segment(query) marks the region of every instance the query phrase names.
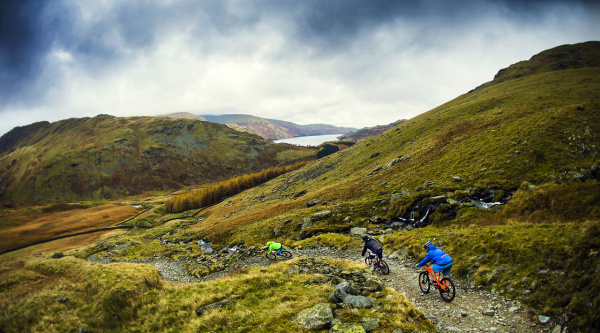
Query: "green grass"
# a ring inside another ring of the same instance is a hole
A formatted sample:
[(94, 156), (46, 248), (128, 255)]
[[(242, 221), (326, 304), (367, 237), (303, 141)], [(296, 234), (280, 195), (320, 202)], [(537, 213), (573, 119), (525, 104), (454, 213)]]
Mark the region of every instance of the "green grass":
[[(267, 267), (239, 270), (218, 281), (179, 285), (160, 282), (156, 269), (148, 265), (120, 264), (101, 265), (88, 263), (71, 257), (65, 257), (60, 259), (33, 259), (18, 267), (2, 265), (0, 290), (2, 315), (0, 319), (0, 326), (6, 331), (30, 331), (63, 332), (73, 328), (84, 327), (91, 332), (139, 332), (154, 331), (177, 332), (227, 332), (233, 329), (244, 332), (288, 332), (292, 329), (298, 332), (308, 332), (291, 323), (291, 318), (301, 310), (326, 301), (334, 286), (328, 284), (309, 282), (318, 275), (312, 274), (287, 273), (296, 261), (290, 261)], [(366, 316), (378, 318), (384, 332), (399, 328), (409, 332), (415, 329), (431, 331), (434, 327), (404, 297), (386, 288), (383, 295), (395, 295), (394, 301), (385, 301), (379, 311), (343, 312), (339, 315), (348, 320)], [(196, 309), (225, 299), (232, 300), (227, 306), (197, 316)], [(336, 261), (331, 263), (354, 270), (353, 264), (342, 261)], [(61, 296), (67, 297), (69, 302), (61, 303), (56, 300)], [(405, 320), (409, 317), (414, 321), (409, 323)], [(34, 284), (35, 289), (27, 289)]]

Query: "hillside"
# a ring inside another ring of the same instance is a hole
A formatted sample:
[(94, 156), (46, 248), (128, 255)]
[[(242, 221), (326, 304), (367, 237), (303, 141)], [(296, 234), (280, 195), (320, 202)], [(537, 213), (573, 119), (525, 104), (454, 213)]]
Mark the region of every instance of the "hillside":
[[(233, 198), (225, 204), (211, 208), (209, 217), (191, 229), (217, 242), (228, 244), (259, 244), (281, 233), (277, 239), (289, 243), (327, 232), (348, 232), (350, 228), (360, 226), (378, 232), (391, 228), (398, 231), (385, 238), (384, 246), (391, 252), (408, 245), (418, 255), (418, 246), (430, 237), (442, 240), (456, 254), (456, 274), (473, 279), (473, 283), (522, 300), (545, 314), (557, 316), (564, 312), (582, 327), (600, 325), (600, 318), (590, 312), (581, 302), (598, 302), (599, 287), (600, 273), (597, 269), (600, 231), (600, 186), (597, 179), (600, 162), (600, 72), (599, 41), (548, 50), (517, 66), (523, 74), (510, 78), (503, 74), (514, 70), (501, 70), (495, 80), (417, 117), (400, 124), (381, 135), (358, 143), (351, 147)], [(566, 68), (561, 64), (574, 62), (586, 65)], [(316, 213), (328, 211), (324, 218), (312, 216)], [(430, 225), (416, 233), (408, 229)], [(578, 289), (581, 284), (589, 285), (585, 292)], [(540, 70), (539, 63), (543, 57), (545, 70)], [(306, 205), (316, 199), (317, 205)]]
[(405, 121), (405, 118), (400, 120), (396, 121), (387, 125), (380, 125), (371, 127), (367, 127), (353, 131), (347, 133), (339, 137), (339, 140), (357, 142), (361, 140), (367, 139), (381, 134), (389, 129), (398, 125)]
[(206, 119), (200, 116), (187, 112), (176, 112), (178, 113), (173, 113), (162, 115), (158, 115), (158, 117), (164, 117), (178, 119), (193, 119), (202, 121), (206, 121)]
[(169, 190), (221, 180), (314, 155), (313, 151), (304, 148), (273, 144), (255, 135), (237, 132), (223, 125), (194, 120), (145, 117), (121, 118), (103, 115), (92, 118), (69, 119), (52, 123), (42, 122), (14, 129), (0, 138), (0, 177), (3, 181), (2, 200), (29, 203), (76, 201), (86, 199), (111, 199), (157, 190)]
[(239, 131), (243, 131), (256, 134), (268, 140), (275, 140), (303, 136), (323, 135), (332, 134), (344, 134), (355, 129), (353, 128), (339, 127), (331, 125), (322, 124), (300, 125), (285, 121), (271, 119), (267, 119), (249, 115), (237, 114), (230, 114), (226, 115), (201, 115), (208, 121), (221, 124), (225, 124), (230, 127)]
[[(40, 331), (51, 324), (59, 332), (83, 326), (95, 331), (158, 331), (167, 327), (179, 331), (308, 332), (292, 322), (301, 310), (320, 304), (330, 304), (335, 319), (349, 325), (375, 319), (380, 327), (373, 332), (433, 332), (438, 331), (573, 332), (597, 332), (600, 328), (600, 220), (600, 185), (598, 181), (600, 134), (600, 41), (561, 46), (499, 71), (494, 79), (457, 98), (375, 136), (205, 208), (174, 214), (166, 213), (165, 202), (170, 195), (119, 202), (123, 215), (143, 206), (144, 212), (122, 223), (129, 231), (54, 242), (3, 254), (0, 269), (0, 305), (6, 310), (0, 317), (0, 326), (17, 331)], [(363, 245), (356, 235), (365, 232), (378, 239), (394, 273), (382, 278), (386, 287), (378, 291), (361, 289), (355, 292), (369, 296), (377, 305), (371, 309), (356, 309), (331, 301), (331, 292), (342, 276), (348, 281), (370, 280), (359, 255)], [(421, 245), (429, 239), (446, 251), (455, 259), (450, 277), (459, 283), (456, 302), (441, 303), (437, 294), (421, 294), (415, 284), (417, 270), (413, 266), (426, 255)], [(44, 225), (50, 218), (43, 210), (75, 220), (93, 209), (59, 205), (45, 208), (33, 207), (0, 211), (0, 227), (7, 236), (28, 229), (18, 223)], [(270, 265), (260, 248), (273, 239), (294, 252), (295, 259)], [(37, 123), (21, 130), (34, 142), (43, 142), (34, 135), (49, 125)], [(27, 149), (16, 147), (12, 135), (2, 139), (14, 152)], [(107, 205), (94, 210), (96, 217), (117, 208)], [(65, 233), (62, 224), (48, 225), (56, 236)], [(54, 251), (64, 248), (66, 257), (52, 259)], [(115, 225), (115, 221), (98, 218), (97, 225)], [(422, 312), (424, 302), (433, 312)], [(59, 214), (59, 209), (79, 210)], [(19, 216), (19, 223), (10, 222), (13, 216)], [(224, 133), (226, 127), (211, 124)], [(398, 289), (410, 284), (410, 292)], [(513, 315), (529, 320), (512, 320)]]

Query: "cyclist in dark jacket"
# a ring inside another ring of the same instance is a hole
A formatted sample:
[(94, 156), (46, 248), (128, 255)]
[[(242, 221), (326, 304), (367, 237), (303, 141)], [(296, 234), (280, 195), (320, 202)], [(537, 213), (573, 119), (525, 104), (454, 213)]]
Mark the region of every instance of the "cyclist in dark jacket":
[(432, 268), (436, 274), (442, 271), (444, 277), (448, 277), (450, 270), (453, 265), (453, 260), (451, 256), (447, 254), (439, 248), (432, 244), (428, 240), (423, 247), (428, 250), (427, 256), (418, 264), (415, 266), (419, 267), (425, 264), (430, 261), (434, 264)]
[[(377, 255), (379, 259), (382, 259), (383, 249), (381, 245), (376, 242), (377, 241), (365, 235), (363, 235), (362, 238), (365, 243), (364, 246), (363, 250), (361, 255), (364, 256), (367, 250), (369, 250), (373, 253)], [(373, 263), (374, 264), (376, 263), (375, 262), (374, 255), (371, 259)]]

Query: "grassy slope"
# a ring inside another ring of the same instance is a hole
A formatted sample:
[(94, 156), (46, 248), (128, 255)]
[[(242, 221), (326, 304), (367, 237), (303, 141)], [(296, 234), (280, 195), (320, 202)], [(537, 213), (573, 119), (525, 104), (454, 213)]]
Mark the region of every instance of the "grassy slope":
[[(148, 265), (120, 263), (105, 265), (93, 264), (70, 257), (51, 259), (39, 257), (22, 262), (0, 263), (0, 272), (3, 278), (0, 283), (1, 308), (0, 326), (4, 331), (17, 332), (29, 331), (60, 332), (86, 327), (88, 331), (101, 332), (151, 332), (155, 331), (172, 332), (227, 332), (233, 330), (245, 332), (307, 332), (291, 323), (290, 318), (301, 310), (319, 303), (325, 303), (333, 287), (326, 283), (310, 282), (319, 275), (311, 274), (288, 273), (294, 262), (290, 261), (271, 266), (263, 270), (256, 268), (233, 272), (226, 278), (218, 281), (180, 285), (161, 282), (157, 269)], [(349, 322), (359, 320), (363, 316), (379, 318), (381, 327), (387, 332), (399, 327), (410, 332), (416, 328), (431, 330), (432, 324), (402, 296), (386, 288), (382, 295), (395, 295), (394, 301), (387, 301), (375, 314), (370, 310), (341, 310), (336, 314)], [(228, 306), (197, 316), (195, 310), (201, 307), (227, 298), (232, 300)], [(365, 268), (349, 265), (343, 262), (333, 263), (351, 270)], [(62, 303), (56, 300), (60, 297), (66, 297), (68, 301)]]
[(145, 117), (119, 118), (108, 116), (98, 116), (93, 118), (70, 119), (53, 123), (38, 123), (22, 128), (17, 128), (0, 138), (3, 148), (0, 157), (0, 178), (4, 180), (3, 198), (17, 202), (34, 203), (70, 201), (85, 199), (119, 198), (125, 195), (135, 195), (145, 191), (174, 189), (186, 186), (220, 180), (299, 159), (315, 153), (307, 149), (285, 145), (275, 145), (257, 136), (231, 130), (226, 126), (193, 120)]
[[(207, 218), (192, 229), (216, 242), (260, 244), (273, 237), (274, 227), (283, 232), (279, 239), (291, 245), (294, 238), (331, 231), (346, 231), (353, 226), (370, 226), (368, 219), (376, 215), (394, 217), (421, 199), (441, 195), (457, 199), (488, 189), (507, 194), (508, 204), (484, 211), (463, 203), (456, 208), (456, 219), (436, 211), (431, 217), (433, 225), (427, 228), (389, 237), (388, 251), (409, 245), (416, 257), (423, 256), (416, 249), (427, 239), (445, 235), (445, 243), (457, 260), (456, 273), (503, 294), (519, 297), (542, 313), (556, 315), (566, 312), (571, 319), (571, 327), (592, 329), (600, 324), (600, 318), (585, 304), (598, 304), (600, 290), (598, 265), (600, 188), (593, 171), (600, 163), (600, 68), (594, 67), (553, 70), (553, 65), (537, 66), (554, 57), (570, 64), (569, 60), (546, 52), (546, 59), (535, 58), (534, 68), (525, 75), (518, 74), (509, 79), (497, 80), (399, 125), (385, 133), (244, 193), (211, 209)], [(301, 232), (299, 226), (302, 219), (322, 210), (332, 210), (333, 216)], [(372, 170), (385, 165), (396, 157), (410, 158), (367, 178)], [(317, 198), (327, 205), (306, 208), (306, 202)], [(399, 204), (389, 206), (392, 193), (400, 195)], [(597, 44), (589, 52), (598, 65)], [(451, 177), (461, 175), (463, 182), (452, 182)], [(523, 72), (526, 63), (518, 63), (518, 70)], [(486, 254), (474, 268), (475, 258)], [(504, 269), (502, 274), (494, 270), (499, 266)], [(585, 176), (587, 181), (582, 182), (578, 174)], [(296, 197), (304, 189), (305, 195)]]

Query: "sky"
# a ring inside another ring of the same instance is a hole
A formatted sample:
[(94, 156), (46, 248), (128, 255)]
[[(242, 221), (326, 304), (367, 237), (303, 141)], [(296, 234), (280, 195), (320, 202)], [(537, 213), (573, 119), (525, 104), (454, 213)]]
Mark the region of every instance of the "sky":
[(358, 128), (387, 124), (400, 119), (409, 119), (455, 98), (492, 79), (499, 70), (556, 46), (600, 39), (600, 4), (592, 0), (394, 0), (30, 0), (1, 0), (0, 5), (0, 136), (16, 127), (40, 121), (53, 121), (106, 114), (117, 116), (151, 116), (179, 112), (214, 115), (240, 113), (304, 124), (321, 123)]

